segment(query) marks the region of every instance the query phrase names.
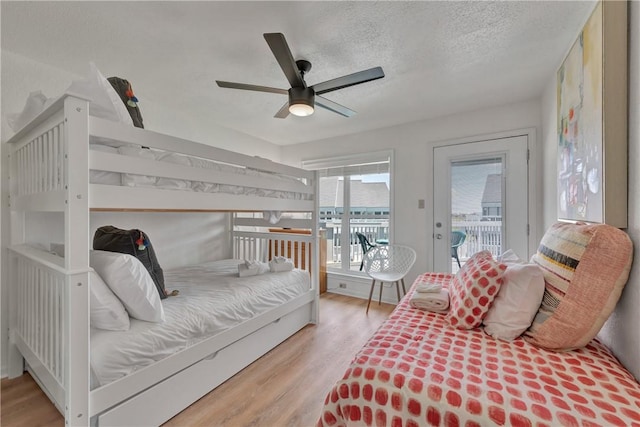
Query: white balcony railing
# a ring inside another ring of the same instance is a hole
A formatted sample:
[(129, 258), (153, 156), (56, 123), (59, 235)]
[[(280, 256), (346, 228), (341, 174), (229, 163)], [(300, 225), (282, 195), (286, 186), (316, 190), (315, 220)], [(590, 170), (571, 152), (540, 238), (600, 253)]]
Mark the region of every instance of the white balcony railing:
[(459, 259), (465, 260), (475, 253), (484, 250), (489, 250), (494, 256), (498, 256), (503, 252), (502, 243), (502, 221), (454, 221), (452, 224), (452, 230), (458, 230), (464, 232), (466, 236), (464, 243), (458, 250)]
[[(381, 222), (378, 221), (374, 222), (352, 223), (349, 229), (350, 255), (350, 262), (358, 264), (361, 262), (363, 255), (363, 250), (357, 237), (356, 232), (364, 234), (371, 243), (387, 243), (389, 239), (389, 227), (387, 222)], [(340, 263), (342, 250), (341, 244), (342, 234), (342, 227), (338, 224), (327, 223), (322, 225), (327, 229), (327, 259), (328, 263)]]
[[(461, 262), (465, 261), (473, 254), (482, 250), (489, 250), (495, 257), (503, 252), (502, 243), (502, 221), (453, 221), (452, 230), (463, 231), (466, 235), (464, 243), (457, 251)], [(352, 224), (349, 230), (350, 238), (349, 257), (351, 265), (358, 266), (363, 256), (363, 250), (356, 236), (356, 231), (364, 234), (371, 243), (384, 243), (389, 241), (389, 230), (388, 223), (374, 222), (365, 222), (356, 224)], [(329, 266), (341, 263), (341, 256), (342, 250), (341, 243), (342, 227), (338, 224), (327, 223), (322, 225), (327, 229), (327, 262)]]

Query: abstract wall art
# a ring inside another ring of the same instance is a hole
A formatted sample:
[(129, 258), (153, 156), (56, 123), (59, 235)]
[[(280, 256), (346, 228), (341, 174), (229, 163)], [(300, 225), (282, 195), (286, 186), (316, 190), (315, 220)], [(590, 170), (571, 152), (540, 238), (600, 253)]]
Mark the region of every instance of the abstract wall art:
[(562, 220), (605, 223), (622, 228), (626, 228), (627, 218), (627, 2), (602, 1), (597, 3), (592, 14), (566, 56), (557, 73), (558, 178), (558, 218)]

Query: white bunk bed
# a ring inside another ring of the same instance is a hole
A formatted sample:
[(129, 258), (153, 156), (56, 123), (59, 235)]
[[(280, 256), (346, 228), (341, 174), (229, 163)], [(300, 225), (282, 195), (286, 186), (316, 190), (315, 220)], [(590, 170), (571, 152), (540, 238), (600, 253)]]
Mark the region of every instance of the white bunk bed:
[[(67, 425), (158, 425), (172, 417), (306, 325), (318, 321), (318, 258), (316, 209), (317, 179), (311, 172), (181, 139), (96, 118), (89, 115), (89, 102), (67, 94), (56, 101), (8, 141), (10, 172), (10, 240), (8, 249), (10, 282), (9, 297), (10, 316), (9, 377), (23, 374), (25, 364), (43, 389), (63, 414)], [(271, 225), (265, 220), (230, 215), (234, 258), (267, 260), (267, 254), (275, 256), (288, 244), (288, 250), (295, 248), (298, 267), (312, 272), (310, 290), (291, 300), (124, 377), (92, 390), (90, 385), (89, 254), (92, 238), (89, 234), (90, 211), (141, 211), (304, 212), (303, 219), (283, 219), (277, 226), (312, 230), (309, 235), (245, 231)], [(288, 198), (269, 197), (253, 191), (250, 195), (188, 191), (95, 184), (90, 183), (90, 172), (95, 170), (124, 174), (135, 174), (204, 183), (269, 189), (296, 195)], [(94, 143), (138, 145), (261, 172), (242, 175), (227, 173), (227, 169), (214, 170), (141, 158), (135, 158), (88, 149)], [(64, 214), (64, 258), (28, 245), (28, 216), (30, 212), (60, 212)]]

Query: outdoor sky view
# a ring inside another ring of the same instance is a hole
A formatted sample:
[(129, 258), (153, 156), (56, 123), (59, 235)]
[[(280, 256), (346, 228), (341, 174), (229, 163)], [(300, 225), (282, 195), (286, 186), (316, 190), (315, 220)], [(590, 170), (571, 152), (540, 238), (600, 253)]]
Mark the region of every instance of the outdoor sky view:
[[(455, 163), (452, 167), (451, 173), (452, 189), (452, 214), (482, 214), (481, 202), (487, 175), (492, 174), (500, 174), (502, 170), (502, 164), (498, 161), (494, 161), (490, 163), (472, 164), (463, 162)], [(359, 176), (352, 176), (351, 178), (361, 180), (364, 182), (385, 182), (389, 189), (389, 174), (368, 174)]]
[(354, 179), (358, 179), (363, 181), (361, 182), (369, 183), (380, 182), (384, 182), (387, 184), (387, 188), (389, 188), (389, 174), (387, 173), (383, 173), (381, 174), (370, 174), (357, 176), (353, 176), (350, 178)]

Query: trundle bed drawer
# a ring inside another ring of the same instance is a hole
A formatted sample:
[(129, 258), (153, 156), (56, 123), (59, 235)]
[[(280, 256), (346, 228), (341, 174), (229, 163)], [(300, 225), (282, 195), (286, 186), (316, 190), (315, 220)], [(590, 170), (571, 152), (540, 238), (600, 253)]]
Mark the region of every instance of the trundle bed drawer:
[(247, 335), (237, 341), (150, 388), (136, 396), (98, 416), (98, 425), (117, 426), (136, 426), (158, 425), (166, 421), (240, 371), (309, 323), (313, 303), (309, 303)]

